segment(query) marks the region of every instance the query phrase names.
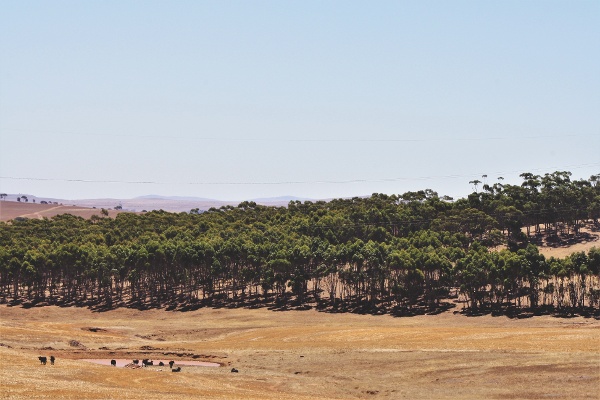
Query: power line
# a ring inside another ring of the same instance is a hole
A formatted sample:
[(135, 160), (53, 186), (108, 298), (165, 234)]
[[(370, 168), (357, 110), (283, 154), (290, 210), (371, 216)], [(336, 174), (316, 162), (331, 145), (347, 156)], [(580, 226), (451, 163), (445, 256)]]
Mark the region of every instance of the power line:
[(181, 140), (236, 142), (289, 142), (348, 143), (392, 143), (429, 142), (454, 142), (477, 141), (504, 141), (513, 139), (517, 141), (526, 140), (539, 140), (589, 137), (591, 135), (580, 135), (576, 134), (564, 135), (510, 136), (478, 137), (459, 137), (413, 138), (287, 138), (275, 137), (271, 138), (249, 137), (238, 138), (226, 137), (209, 137), (154, 135), (135, 135), (104, 133), (94, 133), (54, 130), (37, 130), (2, 128), (3, 131), (62, 134), (81, 136), (112, 137), (143, 139), (158, 139)]
[[(365, 179), (333, 180), (319, 180), (307, 181), (299, 180), (262, 182), (258, 181), (250, 182), (230, 182), (220, 181), (188, 182), (180, 182), (121, 180), (104, 180), (84, 179), (62, 178), (30, 177), (0, 176), (0, 179), (11, 180), (40, 181), (62, 182), (83, 183), (133, 184), (150, 185), (195, 185), (199, 186), (206, 185), (231, 185), (235, 186), (246, 185), (289, 185), (312, 184), (345, 184), (366, 183), (409, 181), (420, 180), (455, 179), (463, 178), (466, 179), (474, 177), (481, 177), (482, 173), (475, 174), (457, 174), (432, 176)], [(596, 166), (600, 166), (600, 162), (583, 164), (570, 165), (553, 168), (544, 168), (530, 169), (526, 172), (538, 171), (557, 170), (562, 170), (566, 168), (583, 168)], [(499, 176), (508, 174), (521, 173), (521, 169), (511, 171), (499, 171), (485, 174)]]

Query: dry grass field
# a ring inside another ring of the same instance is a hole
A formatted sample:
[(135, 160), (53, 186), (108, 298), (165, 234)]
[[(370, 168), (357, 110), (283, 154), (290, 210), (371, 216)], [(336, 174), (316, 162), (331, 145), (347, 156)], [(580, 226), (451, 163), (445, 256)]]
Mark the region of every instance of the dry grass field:
[[(70, 214), (85, 218), (89, 218), (93, 215), (101, 216), (101, 209), (96, 209), (76, 206), (64, 205), (45, 204), (5, 201), (0, 201), (0, 221), (8, 221), (19, 217), (39, 219), (52, 217), (61, 214)], [(109, 217), (114, 217), (121, 211), (109, 210)]]
[[(2, 305), (0, 309), (0, 399), (231, 399), (520, 399), (600, 399), (600, 321), (580, 317), (564, 319), (547, 316), (522, 319), (486, 316), (468, 317), (450, 312), (435, 315), (400, 318), (381, 316), (324, 313), (312, 310), (277, 312), (264, 309), (204, 309), (188, 312), (120, 309), (104, 312), (94, 312), (85, 308), (40, 307), (27, 309)], [(88, 218), (100, 210), (66, 206), (0, 202), (0, 221), (17, 217), (42, 218), (66, 212)], [(92, 364), (81, 360), (88, 358), (115, 359), (142, 359), (219, 362), (221, 367), (182, 367), (181, 373), (172, 373), (168, 366), (131, 369)], [(563, 257), (574, 251), (586, 251), (599, 243), (596, 235), (594, 240), (567, 247), (540, 247), (542, 254)], [(57, 356), (57, 364), (41, 366), (37, 356)], [(235, 366), (240, 373), (230, 373)]]
[[(205, 309), (189, 312), (120, 309), (106, 312), (93, 312), (84, 308), (39, 307), (29, 308), (0, 306), (0, 398), (19, 399), (163, 399), (355, 399), (359, 398), (422, 399), (598, 399), (600, 394), (600, 321), (581, 318), (563, 319), (543, 316), (526, 319), (510, 319), (506, 317), (469, 317), (449, 312), (437, 315), (402, 318), (303, 311), (276, 312), (265, 309)], [(82, 358), (138, 358), (211, 361), (221, 363), (222, 367), (184, 367), (180, 373), (171, 373), (168, 366), (128, 369), (86, 363)], [(37, 358), (41, 355), (56, 355), (56, 365), (41, 366)], [(240, 373), (230, 373), (234, 366)]]

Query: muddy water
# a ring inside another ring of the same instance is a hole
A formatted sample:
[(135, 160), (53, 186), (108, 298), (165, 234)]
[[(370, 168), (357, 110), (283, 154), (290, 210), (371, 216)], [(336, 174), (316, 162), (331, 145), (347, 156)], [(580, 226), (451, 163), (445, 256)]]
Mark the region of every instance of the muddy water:
[[(181, 366), (191, 366), (214, 367), (218, 367), (221, 365), (217, 363), (197, 361), (189, 361), (175, 360), (174, 367)], [(83, 361), (104, 365), (111, 366), (111, 359), (80, 359)], [(114, 359), (117, 367), (123, 367), (128, 364), (132, 363), (132, 359)], [(169, 360), (165, 359), (153, 359), (154, 367), (158, 366), (161, 361), (165, 364), (165, 367), (169, 368)], [(140, 358), (138, 366), (142, 366), (142, 361)]]

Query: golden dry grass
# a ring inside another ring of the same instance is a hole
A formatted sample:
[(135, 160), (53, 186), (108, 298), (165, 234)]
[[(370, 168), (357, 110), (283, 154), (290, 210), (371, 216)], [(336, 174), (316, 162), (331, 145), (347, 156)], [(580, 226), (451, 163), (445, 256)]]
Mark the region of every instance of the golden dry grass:
[[(157, 310), (142, 311), (123, 309), (99, 313), (81, 308), (44, 307), (28, 309), (0, 306), (0, 376), (1, 398), (106, 399), (206, 398), (215, 399), (351, 399), (355, 398), (458, 399), (540, 399), (544, 398), (597, 399), (600, 392), (600, 322), (595, 319), (539, 317), (517, 320), (500, 317), (467, 317), (450, 313), (404, 318), (321, 313), (314, 311), (275, 312), (264, 309), (204, 309), (186, 313)], [(170, 373), (167, 366), (133, 370), (90, 364), (77, 359), (94, 357), (111, 358), (164, 358), (168, 358), (204, 360), (222, 362), (221, 368), (185, 367), (181, 373)], [(37, 355), (57, 355), (57, 365), (40, 366)], [(240, 370), (238, 374), (229, 372), (233, 366)], [(70, 346), (73, 340), (85, 347)]]
[[(7, 201), (0, 201), (0, 221), (8, 221), (20, 217), (36, 219), (49, 218), (62, 214), (70, 214), (85, 218), (89, 218), (93, 215), (101, 216), (101, 210), (92, 208), (64, 205), (43, 204)], [(109, 217), (114, 217), (121, 211), (109, 210)]]
[[(155, 310), (141, 311), (122, 309), (100, 313), (81, 308), (44, 307), (28, 309), (0, 305), (0, 399), (151, 399), (167, 397), (181, 399), (207, 398), (214, 399), (345, 399), (360, 398), (453, 399), (542, 399), (547, 398), (600, 399), (600, 322), (592, 319), (539, 317), (522, 320), (485, 316), (472, 318), (448, 313), (408, 318), (319, 313), (315, 311), (272, 312), (268, 310), (224, 309), (207, 309), (184, 313)], [(222, 368), (185, 367), (181, 373), (175, 374), (162, 367), (132, 370), (91, 364), (79, 360), (85, 358), (156, 358), (191, 359), (194, 355), (200, 360), (221, 362)], [(88, 218), (100, 210), (79, 207), (0, 202), (0, 220), (6, 221), (17, 217), (39, 218), (68, 213)], [(585, 251), (598, 244), (597, 240), (565, 248), (540, 247), (540, 251), (547, 256), (563, 257), (574, 251)], [(58, 356), (57, 365), (40, 366), (37, 355)], [(232, 365), (241, 371), (237, 374), (229, 373)]]

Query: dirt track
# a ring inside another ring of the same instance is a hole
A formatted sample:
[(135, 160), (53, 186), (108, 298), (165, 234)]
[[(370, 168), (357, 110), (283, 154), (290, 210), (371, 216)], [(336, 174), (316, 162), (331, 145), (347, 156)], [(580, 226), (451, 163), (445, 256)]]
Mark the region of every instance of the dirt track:
[[(274, 312), (269, 310), (225, 309), (207, 309), (184, 313), (155, 310), (141, 311), (121, 309), (100, 314), (79, 308), (48, 307), (27, 309), (0, 306), (1, 398), (116, 398), (216, 398), (233, 399), (344, 398), (470, 399), (543, 398), (598, 399), (600, 385), (600, 321), (580, 318), (562, 319), (547, 317), (513, 320), (503, 317), (467, 317), (450, 313), (408, 318), (321, 313), (313, 311)], [(165, 354), (175, 359), (221, 362), (222, 368), (185, 367), (176, 375), (163, 366), (132, 370), (89, 364), (78, 359), (95, 357), (114, 358), (158, 358)], [(40, 366), (37, 355), (57, 355), (57, 365)], [(241, 372), (236, 374), (229, 372), (233, 366)]]

